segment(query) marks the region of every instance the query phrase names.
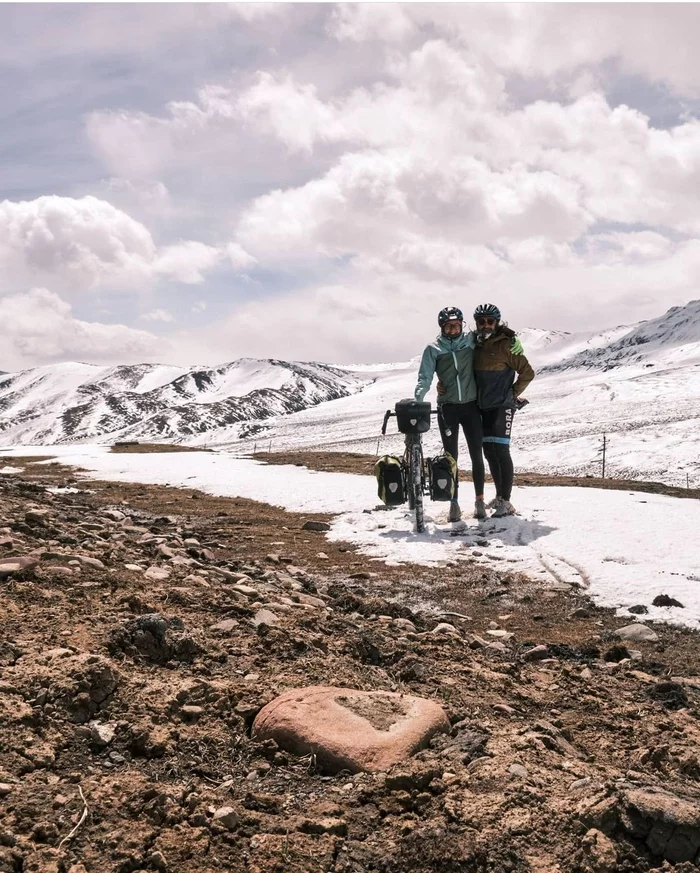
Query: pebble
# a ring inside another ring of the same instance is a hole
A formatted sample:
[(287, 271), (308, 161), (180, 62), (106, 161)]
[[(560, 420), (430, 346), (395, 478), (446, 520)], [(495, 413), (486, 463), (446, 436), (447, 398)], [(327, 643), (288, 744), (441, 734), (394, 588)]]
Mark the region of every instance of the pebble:
[(0, 798), (5, 797), (11, 793), (14, 787), (11, 783), (0, 782)]
[(150, 566), (144, 573), (144, 577), (156, 581), (163, 581), (169, 578), (170, 572), (167, 568), (163, 568), (156, 566)]
[(278, 617), (269, 609), (262, 608), (258, 610), (252, 620), (253, 625), (257, 627), (262, 625), (271, 626), (278, 624)]
[(459, 632), (455, 626), (449, 623), (445, 622), (441, 622), (434, 627), (431, 632), (433, 634), (459, 634)]
[(231, 807), (225, 806), (217, 809), (214, 813), (212, 820), (213, 824), (219, 825), (232, 832), (237, 826), (239, 821), (239, 817), (236, 811)]
[(224, 633), (228, 633), (238, 626), (239, 622), (234, 619), (226, 619), (221, 621), (210, 626), (210, 629)]
[(548, 653), (548, 649), (546, 645), (538, 645), (522, 653), (522, 659), (527, 662), (538, 661), (547, 658)]
[(529, 772), (526, 767), (518, 763), (514, 763), (509, 766), (508, 771), (512, 776), (523, 779), (527, 779), (529, 775)]

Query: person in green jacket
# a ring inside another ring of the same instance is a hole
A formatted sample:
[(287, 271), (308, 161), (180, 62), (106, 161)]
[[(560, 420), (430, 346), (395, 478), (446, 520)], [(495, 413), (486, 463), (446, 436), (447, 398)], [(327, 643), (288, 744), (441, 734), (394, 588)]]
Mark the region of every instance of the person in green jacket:
[[(445, 390), (438, 398), (438, 420), (444, 451), (449, 453), (457, 461), (458, 455), (459, 427), (463, 429), (471, 460), (475, 499), (474, 518), (485, 518), (484, 493), (485, 470), (482, 449), (482, 428), (481, 415), (476, 402), (477, 396), (473, 357), (475, 346), (475, 334), (470, 331), (465, 333), (463, 329), (464, 316), (459, 308), (452, 306), (442, 309), (438, 315), (440, 334), (423, 352), (414, 395), (416, 400), (422, 401), (429, 389), (436, 373)], [(461, 520), (461, 511), (458, 500), (458, 480), (448, 515), (450, 523)]]

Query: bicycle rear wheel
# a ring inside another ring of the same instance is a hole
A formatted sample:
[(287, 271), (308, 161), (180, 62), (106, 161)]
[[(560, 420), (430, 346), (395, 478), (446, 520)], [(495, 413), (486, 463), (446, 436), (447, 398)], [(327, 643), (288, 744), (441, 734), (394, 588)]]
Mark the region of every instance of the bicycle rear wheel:
[(416, 518), (416, 532), (421, 533), (425, 532), (423, 497), (424, 476), (423, 465), (423, 459), (420, 439), (416, 438), (411, 444), (409, 451), (409, 465), (410, 473), (409, 496), (409, 505), (415, 510)]

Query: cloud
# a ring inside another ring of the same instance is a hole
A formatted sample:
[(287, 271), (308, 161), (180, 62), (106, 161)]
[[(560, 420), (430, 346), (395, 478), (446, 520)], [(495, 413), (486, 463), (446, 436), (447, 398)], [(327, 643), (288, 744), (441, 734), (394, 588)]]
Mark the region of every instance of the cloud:
[(222, 256), (221, 250), (197, 242), (187, 241), (159, 249), (146, 227), (110, 204), (91, 196), (78, 199), (45, 195), (32, 201), (15, 202), (7, 200), (0, 202), (0, 268), (15, 287), (27, 281), (50, 281), (52, 285), (75, 290), (91, 289), (103, 284), (120, 285), (138, 288), (163, 276), (187, 284), (202, 283), (204, 271), (212, 268)]
[(55, 293), (44, 288), (35, 288), (27, 292), (0, 298), (0, 321), (3, 327), (3, 344), (2, 363), (5, 369), (14, 369), (65, 360), (76, 360), (103, 363), (151, 360), (169, 350), (167, 343), (150, 333), (123, 325), (84, 321), (74, 318), (70, 305)]
[(140, 316), (142, 320), (168, 323), (174, 321), (174, 316), (166, 310), (161, 308), (162, 309), (156, 309), (149, 312), (145, 313)]

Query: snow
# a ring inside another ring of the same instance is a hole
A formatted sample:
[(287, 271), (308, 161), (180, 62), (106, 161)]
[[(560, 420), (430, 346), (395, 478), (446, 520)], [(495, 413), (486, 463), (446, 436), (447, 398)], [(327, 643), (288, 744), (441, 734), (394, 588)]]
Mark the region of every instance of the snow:
[[(584, 587), (597, 604), (615, 608), (625, 615), (629, 606), (644, 605), (650, 610), (647, 618), (700, 629), (700, 501), (644, 493), (569, 487), (516, 487), (512, 498), (520, 513), (517, 517), (479, 522), (471, 519), (456, 525), (445, 524), (446, 506), (427, 502), (428, 530), (420, 536), (413, 532), (413, 515), (402, 507), (390, 511), (377, 509), (376, 482), (372, 476), (316, 472), (294, 466), (269, 465), (221, 451), (165, 454), (110, 454), (105, 446), (26, 447), (1, 450), (0, 455), (19, 451), (24, 456), (54, 453), (62, 463), (79, 466), (102, 479), (190, 487), (215, 495), (248, 498), (294, 511), (335, 514), (328, 540), (353, 542), (365, 554), (389, 564), (413, 563), (446, 567), (460, 561), (474, 561), (494, 569), (522, 572), (545, 585), (577, 584)], [(652, 599), (663, 593), (680, 601), (686, 608), (652, 607)], [(478, 547), (476, 540), (488, 540), (488, 546)]]

